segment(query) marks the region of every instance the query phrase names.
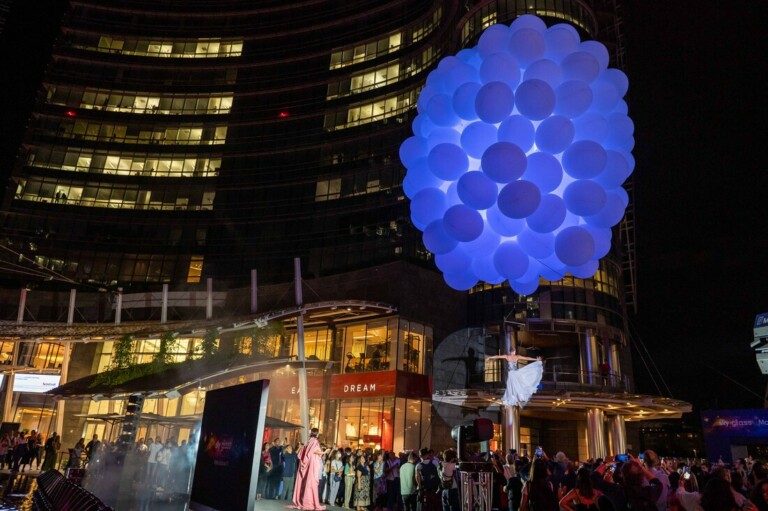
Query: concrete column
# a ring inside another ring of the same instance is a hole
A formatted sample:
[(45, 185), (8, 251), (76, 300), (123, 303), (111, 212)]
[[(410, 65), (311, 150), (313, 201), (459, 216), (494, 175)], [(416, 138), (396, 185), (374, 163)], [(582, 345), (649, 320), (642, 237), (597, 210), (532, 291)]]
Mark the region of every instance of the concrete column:
[(213, 289), (212, 278), (207, 278), (207, 285), (206, 308), (206, 319), (212, 319), (213, 311)]
[(610, 366), (611, 376), (611, 385), (615, 387), (619, 386), (621, 382), (621, 372), (619, 350), (618, 342), (610, 341), (609, 355), (608, 362)]
[(67, 323), (68, 326), (72, 326), (74, 321), (74, 314), (76, 306), (76, 298), (77, 290), (74, 288), (70, 290), (70, 297), (68, 310)]
[(626, 452), (626, 428), (623, 415), (608, 416), (609, 436), (609, 444), (611, 452), (610, 454), (620, 454)]
[[(299, 386), (300, 416), (302, 428), (302, 442), (307, 443), (309, 435), (309, 411), (307, 385), (307, 375), (305, 354), (304, 337), (303, 311), (299, 311), (297, 318), (297, 328), (296, 326), (298, 360), (301, 364), (298, 370), (299, 382)], [(303, 300), (301, 270), (300, 258), (294, 258), (295, 292), (296, 303), (299, 308), (303, 308)]]
[(588, 452), (589, 457), (593, 459), (601, 458), (604, 459), (607, 454), (607, 446), (604, 419), (605, 421), (605, 413), (600, 408), (591, 408), (587, 410), (587, 430)]
[(19, 305), (17, 313), (17, 324), (22, 324), (24, 320), (24, 314), (26, 306), (27, 291), (26, 287), (21, 288)]
[(122, 306), (123, 298), (123, 288), (118, 286), (117, 291), (117, 296), (116, 301), (117, 299), (115, 310), (115, 325), (120, 325), (121, 321)]
[(588, 329), (580, 335), (580, 367), (581, 371), (580, 382), (584, 384), (598, 384), (599, 352), (596, 338), (593, 331)]
[(519, 406), (503, 406), (504, 436), (505, 455), (510, 449), (514, 449), (520, 452), (520, 410)]
[[(71, 341), (64, 342), (64, 351), (61, 369), (61, 373), (60, 386), (67, 382), (68, 373), (71, 350)], [(56, 427), (55, 431), (61, 435), (63, 434), (64, 426), (65, 401), (60, 399), (56, 404)]]
[(252, 268), (251, 273), (251, 308), (250, 310), (252, 314), (256, 313), (258, 309), (257, 276), (257, 270)]
[(6, 389), (4, 399), (3, 415), (2, 418), (3, 422), (13, 422), (12, 412), (13, 396), (13, 390), (15, 376), (14, 373), (6, 374), (7, 383), (6, 381)]
[(162, 289), (162, 294), (161, 317), (161, 324), (167, 323), (168, 296), (168, 284), (163, 284)]

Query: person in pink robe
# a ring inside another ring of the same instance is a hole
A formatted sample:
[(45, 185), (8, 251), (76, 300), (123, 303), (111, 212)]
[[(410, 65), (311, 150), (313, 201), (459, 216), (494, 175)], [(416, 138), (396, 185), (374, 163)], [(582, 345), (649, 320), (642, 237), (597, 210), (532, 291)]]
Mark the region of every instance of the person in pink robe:
[(323, 451), (317, 438), (319, 432), (317, 428), (312, 428), (308, 442), (301, 449), (298, 454), (298, 459), (299, 465), (295, 482), (293, 504), (292, 508), (307, 511), (323, 511), (327, 508), (321, 505), (319, 492), (319, 475), (323, 467), (322, 455)]

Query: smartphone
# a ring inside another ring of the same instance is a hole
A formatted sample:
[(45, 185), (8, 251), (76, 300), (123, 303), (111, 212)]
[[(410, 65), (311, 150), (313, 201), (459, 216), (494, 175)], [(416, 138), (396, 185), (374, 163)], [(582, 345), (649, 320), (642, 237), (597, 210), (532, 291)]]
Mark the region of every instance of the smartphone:
[(687, 471), (683, 473), (683, 479), (688, 480), (689, 480), (691, 476), (690, 472)]
[(543, 451), (541, 447), (542, 446), (538, 446), (535, 451), (535, 456), (540, 458), (542, 455)]
[(629, 455), (625, 454), (618, 454), (615, 459), (618, 461), (625, 462), (629, 460)]
[(639, 456), (640, 461), (641, 460), (644, 460), (644, 455), (642, 452)]

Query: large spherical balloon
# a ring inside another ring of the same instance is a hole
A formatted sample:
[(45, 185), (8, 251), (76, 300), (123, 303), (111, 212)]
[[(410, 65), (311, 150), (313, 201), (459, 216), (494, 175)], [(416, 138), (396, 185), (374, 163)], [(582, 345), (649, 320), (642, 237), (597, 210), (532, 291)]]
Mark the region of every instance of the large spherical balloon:
[(512, 111), (515, 105), (515, 101), (514, 94), (511, 87), (505, 83), (498, 81), (495, 81), (484, 84), (478, 91), (475, 101), (475, 109), (479, 118), (488, 123), (494, 124), (502, 121), (508, 117)]
[(540, 276), (548, 280), (560, 280), (568, 273), (583, 279), (595, 273), (600, 259), (611, 251), (611, 228), (620, 222), (630, 198), (622, 186), (633, 170), (634, 127), (623, 98), (629, 86), (625, 73), (609, 67), (609, 53), (601, 43), (581, 40), (575, 27), (561, 23), (548, 28), (537, 16), (521, 15), (509, 26), (493, 25), (482, 34), (477, 45), (442, 59), (428, 77), (416, 103), (417, 114), (412, 125), (413, 135), (400, 146), (400, 159), (407, 169), (403, 184), (404, 194), (411, 199), (411, 220), (423, 233), (424, 246), (436, 255), (435, 260), (449, 286), (462, 291), (471, 288), (479, 279), (494, 284), (507, 280), (516, 293), (529, 294), (536, 290)]
[(575, 128), (570, 120), (565, 116), (554, 115), (542, 121), (536, 130), (535, 141), (538, 149), (547, 153), (556, 154), (560, 153), (569, 147), (572, 142), (575, 135)]
[(514, 144), (527, 153), (532, 148), (535, 138), (535, 129), (532, 122), (528, 119), (519, 115), (513, 115), (500, 123), (497, 133), (498, 142), (509, 142)]
[(456, 205), (447, 209), (443, 218), (445, 230), (455, 239), (462, 242), (472, 241), (479, 237), (483, 230), (484, 223), (482, 217), (476, 210), (464, 205)]
[(453, 144), (444, 143), (436, 145), (430, 152), (428, 158), (428, 165), (431, 172), (441, 179), (448, 180), (456, 180), (468, 170), (469, 162), (465, 151), (460, 147)]
[(541, 193), (538, 187), (532, 182), (523, 180), (517, 180), (508, 184), (500, 191), (497, 199), (499, 210), (505, 215), (511, 218), (522, 219), (527, 217), (533, 213), (539, 206), (541, 199)]
[(494, 143), (497, 138), (497, 129), (494, 125), (480, 121), (472, 123), (465, 127), (464, 131), (461, 135), (460, 140), (461, 147), (463, 147), (467, 155), (473, 158), (480, 159), (488, 147)]
[(514, 144), (507, 142), (499, 142), (490, 146), (484, 153), (481, 160), (482, 169), (489, 178), (498, 183), (508, 183), (517, 179), (525, 172), (527, 165), (527, 159), (525, 154), (522, 149)]
[(533, 120), (541, 120), (546, 118), (553, 112), (556, 102), (556, 98), (555, 93), (550, 85), (543, 81), (538, 79), (528, 79), (520, 84), (516, 91), (515, 100), (515, 105), (521, 114)]
[(573, 226), (563, 230), (556, 236), (555, 243), (555, 252), (558, 258), (566, 264), (570, 266), (580, 266), (591, 260), (595, 250), (595, 243), (589, 231), (581, 227)]
[(468, 172), (461, 177), (457, 183), (457, 192), (459, 197), (464, 204), (476, 210), (484, 210), (489, 208), (495, 204), (498, 196), (498, 187), (496, 183), (489, 178), (482, 172)]

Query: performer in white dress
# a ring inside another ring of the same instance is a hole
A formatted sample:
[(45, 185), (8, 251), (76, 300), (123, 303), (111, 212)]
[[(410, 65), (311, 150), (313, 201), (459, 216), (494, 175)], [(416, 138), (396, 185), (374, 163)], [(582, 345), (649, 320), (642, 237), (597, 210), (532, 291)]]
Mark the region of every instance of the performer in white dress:
[[(522, 408), (536, 391), (543, 375), (543, 362), (541, 357), (534, 358), (517, 355), (514, 349), (510, 354), (491, 356), (485, 359), (486, 363), (491, 360), (498, 359), (503, 359), (508, 361), (509, 365), (505, 393), (502, 399), (503, 405), (512, 406), (520, 405)], [(517, 363), (522, 360), (532, 362), (518, 369)]]

